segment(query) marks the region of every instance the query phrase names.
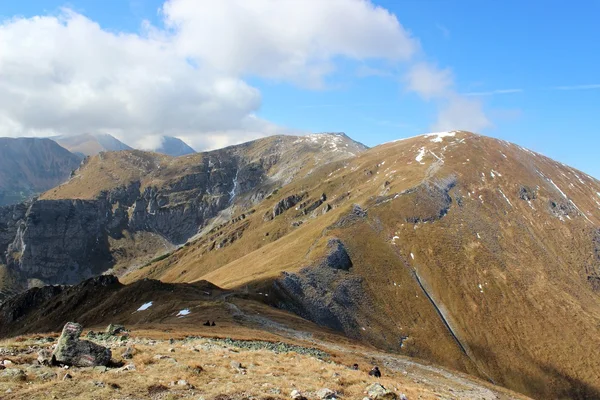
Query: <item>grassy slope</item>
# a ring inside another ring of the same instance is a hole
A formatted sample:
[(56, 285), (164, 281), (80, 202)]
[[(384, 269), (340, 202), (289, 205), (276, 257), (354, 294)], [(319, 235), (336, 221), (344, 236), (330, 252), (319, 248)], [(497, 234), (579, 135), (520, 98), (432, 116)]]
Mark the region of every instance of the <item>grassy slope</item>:
[[(204, 278), (224, 287), (239, 287), (274, 278), (283, 270), (297, 270), (319, 256), (328, 235), (338, 235), (350, 249), (356, 272), (366, 278), (369, 294), (380, 307), (376, 315), (363, 316), (379, 331), (371, 333), (369, 339), (406, 334), (413, 339), (414, 354), (472, 372), (473, 365), (460, 354), (428, 301), (424, 299), (411, 274), (417, 272), (434, 301), (442, 308), (482, 376), (489, 375), (498, 383), (540, 397), (555, 396), (580, 397), (600, 390), (600, 365), (598, 327), (600, 323), (600, 299), (587, 282), (586, 270), (592, 261), (592, 232), (600, 224), (599, 201), (600, 183), (582, 173), (520, 148), (497, 140), (461, 133), (456, 137), (433, 142), (434, 137), (418, 137), (377, 147), (352, 160), (329, 165), (283, 188), (277, 196), (262, 203), (250, 217), (220, 229), (220, 237), (226, 237), (245, 224), (243, 236), (225, 248), (208, 251), (212, 241), (204, 237), (157, 263), (131, 274), (126, 279), (135, 280), (145, 276), (157, 277), (167, 281), (191, 281)], [(379, 194), (400, 192), (415, 186), (425, 179), (430, 182), (456, 175), (458, 184), (450, 193), (454, 200), (447, 216), (433, 222), (415, 224), (406, 222), (407, 216), (424, 212), (425, 204), (417, 197), (403, 196), (380, 205), (375, 204), (374, 197)], [(291, 210), (269, 222), (263, 222), (262, 217), (281, 197), (306, 190), (314, 200), (324, 191), (337, 208), (296, 228), (290, 226), (296, 211)], [(348, 210), (351, 203), (359, 203), (370, 212), (368, 221), (342, 231), (324, 231)], [(564, 202), (562, 190), (586, 216), (573, 212), (562, 220), (549, 212), (549, 201)], [(537, 190), (537, 198), (529, 203), (518, 197), (521, 184)], [(415, 159), (423, 147), (426, 151), (420, 163)], [(348, 191), (350, 196), (335, 204)]]

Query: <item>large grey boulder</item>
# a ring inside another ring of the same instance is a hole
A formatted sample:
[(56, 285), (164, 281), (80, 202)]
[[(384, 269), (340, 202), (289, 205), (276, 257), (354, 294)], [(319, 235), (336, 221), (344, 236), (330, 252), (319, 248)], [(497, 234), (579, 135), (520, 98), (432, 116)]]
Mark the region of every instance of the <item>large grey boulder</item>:
[(82, 332), (82, 327), (79, 323), (68, 322), (64, 327), (61, 335), (58, 341), (57, 346), (53, 353), (53, 358), (58, 362), (66, 365), (82, 367), (93, 367), (102, 365), (105, 366), (110, 362), (112, 354), (110, 349), (89, 341), (79, 339)]

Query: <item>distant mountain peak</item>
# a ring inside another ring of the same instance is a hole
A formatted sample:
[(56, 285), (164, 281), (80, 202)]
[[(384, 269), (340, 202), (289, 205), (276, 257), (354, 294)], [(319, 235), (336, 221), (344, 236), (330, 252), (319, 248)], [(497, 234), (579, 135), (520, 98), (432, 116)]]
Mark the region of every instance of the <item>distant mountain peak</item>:
[(161, 143), (160, 147), (152, 150), (155, 152), (176, 157), (197, 153), (194, 149), (182, 140), (176, 137), (168, 136), (161, 136)]
[(63, 147), (72, 152), (87, 156), (92, 156), (104, 151), (114, 151), (131, 150), (132, 148), (111, 135), (104, 133), (87, 133), (83, 134), (70, 136), (61, 136), (50, 138)]

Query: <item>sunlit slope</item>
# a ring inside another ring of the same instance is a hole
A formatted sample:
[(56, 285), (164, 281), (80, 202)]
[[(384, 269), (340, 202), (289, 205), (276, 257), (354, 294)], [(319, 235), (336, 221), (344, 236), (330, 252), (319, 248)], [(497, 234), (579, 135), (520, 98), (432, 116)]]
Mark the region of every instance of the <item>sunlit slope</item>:
[[(328, 239), (340, 238), (353, 262), (346, 279), (359, 279), (360, 301), (351, 302), (352, 319), (346, 333), (395, 350), (466, 370), (539, 398), (557, 397), (584, 398), (599, 391), (600, 300), (599, 296), (600, 244), (600, 182), (578, 171), (509, 143), (464, 132), (453, 132), (412, 138), (375, 147), (356, 157), (328, 165), (285, 186), (250, 211), (241, 209), (232, 221), (217, 227), (158, 263), (154, 263), (126, 277), (132, 281), (147, 276), (170, 281), (192, 281), (204, 278), (220, 286), (267, 290), (283, 278), (282, 271), (302, 276), (301, 268), (315, 266), (327, 251)], [(292, 195), (302, 195), (302, 201), (273, 218), (268, 217), (278, 202)], [(338, 279), (326, 282), (323, 293), (335, 293), (347, 284)], [(327, 199), (308, 213), (302, 212), (323, 198)], [(352, 208), (357, 203), (361, 211)]]

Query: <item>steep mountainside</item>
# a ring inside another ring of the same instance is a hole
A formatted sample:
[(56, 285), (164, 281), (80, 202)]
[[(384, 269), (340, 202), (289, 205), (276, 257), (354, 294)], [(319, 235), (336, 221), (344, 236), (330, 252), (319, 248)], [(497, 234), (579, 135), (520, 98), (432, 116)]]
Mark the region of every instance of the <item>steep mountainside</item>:
[(181, 139), (174, 137), (167, 136), (163, 136), (162, 139), (161, 146), (153, 151), (176, 157), (195, 153), (197, 152)]
[(81, 134), (82, 135), (52, 137), (51, 139), (57, 142), (58, 144), (72, 152), (80, 154), (84, 156), (91, 156), (96, 155), (101, 152), (127, 150), (131, 150), (133, 149), (109, 134)]
[(0, 138), (0, 206), (17, 203), (51, 188), (67, 180), (72, 172), (80, 165), (81, 158), (71, 153), (54, 142), (48, 139), (26, 138)]
[[(227, 220), (234, 204), (242, 204), (249, 209), (278, 187), (293, 180), (295, 176), (308, 174), (326, 158), (343, 159), (365, 149), (343, 135), (318, 135), (306, 138), (278, 136), (210, 152), (175, 158), (164, 155), (134, 150), (102, 153), (87, 160), (69, 182), (46, 193), (39, 200), (27, 205), (0, 208), (0, 271), (4, 277), (0, 292), (11, 293), (24, 287), (44, 283), (75, 283), (113, 267), (141, 265), (164, 252), (184, 243), (217, 217)], [(331, 145), (344, 147), (330, 155)]]
[(149, 277), (175, 283), (205, 281), (245, 295), (382, 349), (428, 360), (479, 377), (539, 399), (600, 399), (600, 182), (576, 170), (513, 144), (465, 132), (443, 132), (392, 142), (367, 150), (340, 134), (269, 138), (217, 151), (175, 158), (137, 151), (103, 154), (88, 161), (68, 183), (50, 191), (34, 204), (0, 209), (0, 248), (6, 248), (4, 276), (14, 290), (37, 282), (73, 282), (116, 265), (123, 283), (134, 283)]
[(208, 231), (186, 246), (124, 277), (126, 282), (148, 277), (175, 282), (188, 282), (204, 279), (226, 288), (240, 288), (268, 294), (264, 301), (295, 312), (310, 320), (387, 349), (430, 360), (471, 373), (537, 398), (598, 398), (600, 394), (600, 182), (576, 170), (510, 143), (464, 132), (453, 132), (421, 136), (378, 146), (349, 159), (327, 164), (306, 177), (299, 177), (255, 207), (253, 215), (243, 214)]

